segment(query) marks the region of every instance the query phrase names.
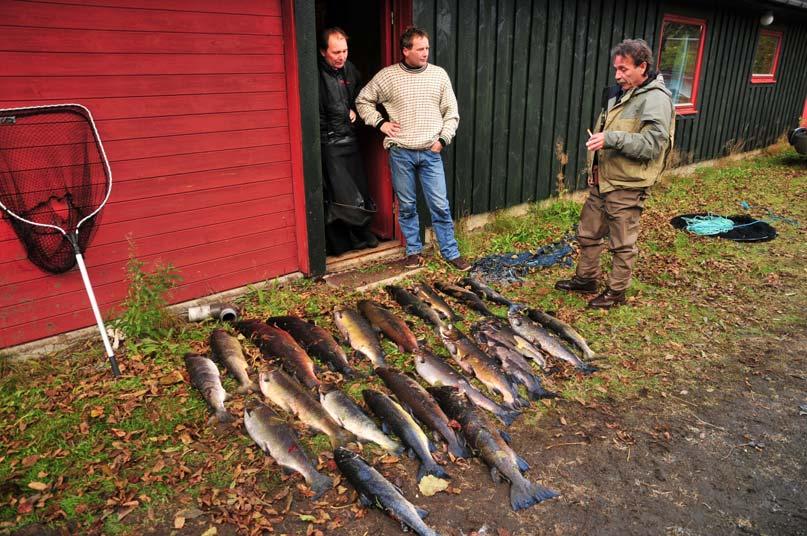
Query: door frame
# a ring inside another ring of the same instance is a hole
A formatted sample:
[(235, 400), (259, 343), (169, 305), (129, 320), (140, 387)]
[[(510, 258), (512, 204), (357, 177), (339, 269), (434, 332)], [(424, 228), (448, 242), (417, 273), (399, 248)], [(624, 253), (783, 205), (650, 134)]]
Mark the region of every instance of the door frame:
[[(308, 276), (321, 276), (326, 270), (325, 220), (323, 198), (323, 180), (320, 147), (319, 106), (303, 105), (303, 103), (319, 103), (318, 71), (317, 62), (313, 61), (317, 53), (317, 33), (315, 11), (315, 0), (294, 0), (292, 10), (290, 2), (282, 2), (284, 9), (284, 51), (286, 55), (289, 120), (292, 150), (292, 167), (299, 169), (302, 175), (302, 181), (295, 180), (295, 198), (303, 200), (302, 206), (296, 205), (300, 265), (301, 271)], [(382, 60), (388, 65), (400, 60), (401, 53), (397, 45), (398, 37), (404, 29), (412, 24), (412, 0), (383, 0), (385, 7), (382, 14), (382, 39), (385, 43)], [(402, 240), (397, 224), (397, 218), (393, 212), (394, 236)], [(381, 168), (386, 170), (387, 180), (392, 181), (385, 157)], [(298, 188), (302, 190), (302, 197), (297, 195)]]

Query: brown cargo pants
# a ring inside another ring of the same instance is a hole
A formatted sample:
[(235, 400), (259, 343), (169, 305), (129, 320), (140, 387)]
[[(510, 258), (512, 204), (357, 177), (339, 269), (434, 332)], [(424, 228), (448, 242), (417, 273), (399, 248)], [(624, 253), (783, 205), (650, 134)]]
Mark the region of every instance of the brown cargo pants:
[(582, 210), (578, 231), (580, 254), (576, 271), (577, 277), (581, 279), (598, 279), (601, 275), (600, 255), (605, 247), (603, 238), (608, 235), (608, 248), (614, 257), (607, 287), (615, 291), (624, 291), (629, 286), (633, 264), (638, 251), (636, 244), (640, 229), (640, 217), (648, 194), (646, 189), (631, 189), (615, 190), (604, 194), (600, 193), (598, 185), (589, 188), (589, 195)]

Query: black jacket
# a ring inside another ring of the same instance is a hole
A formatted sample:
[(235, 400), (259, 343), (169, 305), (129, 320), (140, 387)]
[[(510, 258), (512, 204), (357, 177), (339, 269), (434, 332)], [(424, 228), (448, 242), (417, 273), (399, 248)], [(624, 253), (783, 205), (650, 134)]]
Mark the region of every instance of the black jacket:
[(321, 55), (318, 55), (319, 65), (320, 82), (319, 86), (320, 100), (319, 104), (321, 137), (321, 142), (326, 143), (355, 135), (361, 120), (356, 113), (356, 119), (355, 123), (350, 122), (349, 113), (351, 109), (355, 112), (355, 99), (361, 89), (359, 72), (351, 62), (347, 61), (342, 69), (334, 69), (329, 66)]

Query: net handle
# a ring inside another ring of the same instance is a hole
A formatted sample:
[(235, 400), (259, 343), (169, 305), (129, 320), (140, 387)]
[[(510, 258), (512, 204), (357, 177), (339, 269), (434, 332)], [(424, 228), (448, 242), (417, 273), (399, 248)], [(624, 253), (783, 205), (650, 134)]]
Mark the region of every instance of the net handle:
[[(106, 194), (103, 200), (95, 210), (81, 220), (76, 225), (76, 233), (84, 222), (93, 217), (103, 208), (110, 196), (112, 187), (112, 174), (103, 145), (92, 115), (89, 109), (81, 104), (73, 103), (66, 103), (64, 104), (59, 104), (25, 107), (10, 108), (0, 109), (0, 113), (39, 110), (54, 108), (76, 107), (84, 111), (87, 120), (92, 128), (94, 140), (98, 146), (107, 177), (107, 185)], [(50, 224), (45, 224), (31, 221), (16, 214), (3, 204), (0, 199), (0, 207), (9, 215), (25, 223), (35, 226), (56, 229), (69, 239), (71, 238), (66, 231), (58, 226)]]
[[(76, 249), (76, 259), (82, 278), (92, 309), (105, 349), (108, 359), (109, 359), (113, 375), (116, 378), (120, 377), (120, 370), (113, 350), (100, 312), (82, 255), (78, 249)], [(73, 247), (78, 247), (76, 242)]]

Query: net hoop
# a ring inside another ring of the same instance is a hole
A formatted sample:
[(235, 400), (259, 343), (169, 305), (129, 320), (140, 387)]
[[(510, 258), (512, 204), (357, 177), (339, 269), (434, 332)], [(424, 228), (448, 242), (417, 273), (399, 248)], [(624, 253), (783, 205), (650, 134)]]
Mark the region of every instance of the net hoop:
[[(93, 116), (88, 108), (80, 104), (74, 103), (65, 103), (63, 104), (58, 104), (0, 109), (0, 114), (4, 115), (8, 112), (15, 112), (71, 107), (79, 108), (86, 114), (86, 118), (92, 128), (94, 139), (98, 146), (106, 173), (107, 179), (107, 183), (106, 194), (103, 200), (93, 212), (86, 216), (77, 223), (75, 229), (76, 234), (83, 223), (98, 214), (106, 203), (110, 196), (112, 187), (112, 175), (111, 171), (102, 141), (96, 127)], [(33, 226), (55, 229), (60, 232), (72, 242), (72, 239), (67, 231), (58, 226), (50, 224), (45, 224), (31, 221), (18, 215), (8, 208), (0, 198), (0, 207), (4, 212), (18, 220)]]

